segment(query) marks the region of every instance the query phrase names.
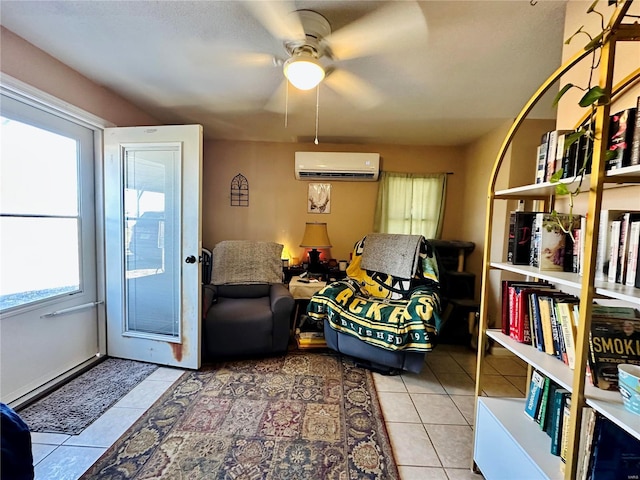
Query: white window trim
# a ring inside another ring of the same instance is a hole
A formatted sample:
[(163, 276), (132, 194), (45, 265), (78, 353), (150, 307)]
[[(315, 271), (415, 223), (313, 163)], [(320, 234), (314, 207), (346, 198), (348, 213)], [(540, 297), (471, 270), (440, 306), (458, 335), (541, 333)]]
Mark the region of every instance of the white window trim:
[[(83, 126), (94, 131), (94, 143), (95, 209), (96, 261), (97, 259), (96, 273), (97, 301), (104, 305), (106, 287), (105, 282), (104, 209), (103, 132), (104, 128), (117, 126), (112, 123), (28, 84), (9, 75), (0, 72), (0, 93), (29, 105)], [(106, 354), (106, 316), (104, 308), (98, 308), (98, 350), (102, 356)]]

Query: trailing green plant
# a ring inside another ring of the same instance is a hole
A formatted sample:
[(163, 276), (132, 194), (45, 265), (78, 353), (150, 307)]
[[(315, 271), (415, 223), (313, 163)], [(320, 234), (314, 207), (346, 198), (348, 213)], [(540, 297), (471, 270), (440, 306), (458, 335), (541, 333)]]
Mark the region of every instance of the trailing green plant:
[[(594, 36), (585, 30), (583, 25), (563, 43), (567, 45), (577, 37), (584, 35), (589, 39), (583, 49), (591, 52), (591, 62), (587, 84), (583, 87), (572, 83), (565, 84), (559, 91), (552, 102), (555, 108), (563, 96), (572, 89), (578, 89), (585, 92), (577, 104), (581, 107), (590, 109), (587, 119), (575, 132), (565, 136), (564, 147), (564, 153), (575, 143), (582, 139), (593, 146), (596, 136), (592, 126), (594, 122), (597, 106), (611, 102), (610, 93), (599, 85), (594, 85), (594, 76), (600, 64), (602, 57), (602, 49), (605, 40), (611, 31), (611, 26), (606, 23), (604, 15), (596, 9), (600, 0), (595, 0), (586, 11), (587, 14), (594, 14), (600, 16), (600, 33)], [(557, 196), (568, 196), (569, 208), (569, 224), (564, 226), (555, 209), (552, 214), (564, 232), (570, 234), (575, 242), (570, 226), (573, 224), (573, 215), (574, 199), (580, 192), (587, 169), (592, 160), (593, 148), (585, 148), (585, 153), (582, 164), (576, 168), (572, 183), (574, 187), (570, 189), (568, 184), (560, 182), (564, 172), (560, 169), (552, 175), (549, 181), (555, 185), (555, 192)], [(607, 151), (605, 161), (615, 157), (616, 153), (612, 151)], [(627, 0), (617, 0), (616, 5)]]

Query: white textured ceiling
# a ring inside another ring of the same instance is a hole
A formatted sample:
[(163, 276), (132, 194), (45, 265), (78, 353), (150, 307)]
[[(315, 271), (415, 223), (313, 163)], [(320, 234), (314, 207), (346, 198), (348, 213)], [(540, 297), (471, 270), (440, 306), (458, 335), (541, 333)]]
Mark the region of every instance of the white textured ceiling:
[[(272, 66), (271, 57), (287, 58), (281, 39), (275, 38), (253, 14), (245, 2), (235, 1), (0, 1), (0, 24), (99, 84), (113, 90), (166, 123), (201, 123), (207, 138), (267, 141), (310, 141), (315, 133), (315, 90), (310, 93), (289, 92), (288, 127), (284, 127), (284, 96), (273, 95), (282, 87), (282, 67)], [(342, 74), (354, 74), (377, 93), (380, 101), (371, 107), (352, 103), (353, 95), (343, 95), (323, 84), (319, 90), (319, 142), (464, 145), (515, 115), (542, 82), (560, 65), (565, 1), (539, 0), (532, 6), (528, 0), (417, 1), (417, 17), (424, 26), (411, 29), (390, 19), (365, 30), (363, 37), (354, 36), (353, 45), (362, 48), (386, 34), (390, 35), (374, 53), (347, 60), (322, 60), (335, 68), (334, 81)], [(313, 9), (328, 19), (334, 32), (348, 25), (362, 25), (368, 16), (391, 3), (403, 2), (310, 0), (291, 2), (290, 9)], [(553, 118), (550, 99), (534, 111), (531, 118)]]

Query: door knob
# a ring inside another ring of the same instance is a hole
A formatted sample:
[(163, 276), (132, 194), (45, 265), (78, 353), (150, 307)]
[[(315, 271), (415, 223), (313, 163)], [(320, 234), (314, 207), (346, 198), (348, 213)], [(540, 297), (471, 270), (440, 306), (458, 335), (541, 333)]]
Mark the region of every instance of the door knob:
[(186, 263), (191, 264), (196, 263), (196, 257), (192, 255), (189, 255), (185, 260)]

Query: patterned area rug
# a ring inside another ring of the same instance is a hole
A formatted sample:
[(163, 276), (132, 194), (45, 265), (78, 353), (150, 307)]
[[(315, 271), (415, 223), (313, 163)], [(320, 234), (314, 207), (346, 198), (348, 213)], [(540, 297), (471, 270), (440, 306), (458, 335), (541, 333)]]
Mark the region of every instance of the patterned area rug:
[(27, 424), (32, 432), (59, 433), (78, 435), (139, 383), (159, 367), (154, 364), (112, 358), (108, 358), (102, 362), (36, 402), (18, 412), (20, 416)]
[(291, 352), (284, 356), (260, 360), (225, 362), (184, 374), (81, 478), (86, 479), (140, 479), (326, 480), (374, 479), (394, 480), (399, 478), (370, 372), (357, 367), (350, 361), (330, 353)]

